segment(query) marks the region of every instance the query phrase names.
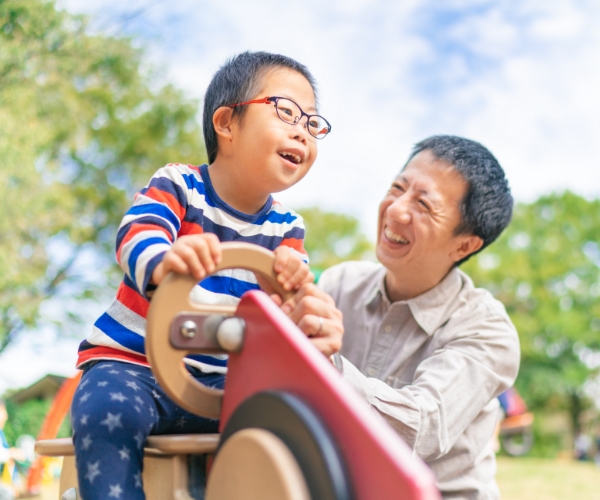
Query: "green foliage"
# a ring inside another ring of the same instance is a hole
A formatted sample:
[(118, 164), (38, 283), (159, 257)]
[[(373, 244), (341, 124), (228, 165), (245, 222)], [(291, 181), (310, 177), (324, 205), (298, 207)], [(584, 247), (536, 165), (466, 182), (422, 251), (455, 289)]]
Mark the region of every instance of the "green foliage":
[(373, 250), (372, 244), (368, 240), (360, 231), (358, 220), (353, 217), (343, 214), (323, 211), (315, 207), (298, 210), (304, 219), (306, 231), (305, 247), (309, 255), (311, 267), (321, 272), (327, 268), (343, 261), (352, 260), (360, 260)]
[(584, 384), (600, 368), (600, 200), (589, 201), (570, 192), (542, 197), (534, 203), (517, 205), (512, 224), (492, 247), (462, 266), (476, 283), (489, 289), (506, 307), (519, 333), (521, 341), (522, 359), (517, 387), (532, 408), (569, 409), (575, 432), (578, 427), (578, 420), (587, 403), (582, 389)]
[[(8, 417), (4, 430), (8, 441), (11, 446), (15, 445), (17, 438), (21, 435), (26, 434), (37, 437), (45, 417), (49, 410), (52, 402), (52, 400), (32, 399), (19, 405), (7, 401), (6, 405), (9, 419)], [(70, 437), (72, 434), (68, 416), (62, 424), (57, 437)]]
[[(3, 160), (0, 178), (0, 351), (9, 334), (21, 326), (35, 324), (40, 303), (54, 293), (64, 280), (78, 280), (68, 272), (86, 243), (105, 255), (112, 254), (117, 225), (131, 201), (132, 193), (147, 182), (154, 171), (168, 162), (199, 163), (205, 161), (203, 142), (196, 118), (198, 103), (187, 99), (171, 85), (157, 86), (157, 74), (144, 67), (143, 54), (129, 39), (87, 33), (85, 18), (57, 11), (53, 1), (33, 0), (0, 0), (0, 156)], [(59, 266), (53, 265), (47, 251), (48, 242), (58, 235), (69, 241)], [(89, 297), (94, 291), (83, 288)]]

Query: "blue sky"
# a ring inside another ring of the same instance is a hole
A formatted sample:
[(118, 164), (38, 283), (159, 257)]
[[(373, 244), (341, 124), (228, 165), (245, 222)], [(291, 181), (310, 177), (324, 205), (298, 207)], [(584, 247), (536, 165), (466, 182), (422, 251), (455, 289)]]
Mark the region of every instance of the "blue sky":
[[(420, 0), (386, 1), (342, 0), (290, 2), (235, 0), (58, 0), (58, 6), (71, 12), (90, 15), (92, 30), (132, 36), (138, 45), (146, 47), (148, 61), (164, 79), (183, 89), (189, 96), (201, 99), (210, 78), (226, 58), (245, 50), (264, 50), (286, 54), (307, 65), (319, 81), (321, 112), (333, 125), (333, 133), (320, 143), (319, 157), (306, 179), (277, 198), (295, 208), (315, 205), (357, 216), (368, 236), (374, 240), (377, 204), (416, 141), (434, 134), (458, 134), (481, 142), (495, 154), (506, 171), (516, 199), (528, 202), (545, 193), (570, 189), (589, 197), (600, 197), (600, 28), (600, 3), (595, 0), (506, 0), (502, 1)], [(37, 336), (39, 356), (34, 362), (38, 370), (69, 371), (74, 361), (75, 340), (55, 342), (50, 332)], [(31, 359), (26, 343), (3, 356), (0, 385), (28, 383), (11, 379), (22, 355)], [(84, 336), (91, 326), (83, 324), (80, 336)], [(47, 362), (49, 358), (63, 360), (58, 364)]]

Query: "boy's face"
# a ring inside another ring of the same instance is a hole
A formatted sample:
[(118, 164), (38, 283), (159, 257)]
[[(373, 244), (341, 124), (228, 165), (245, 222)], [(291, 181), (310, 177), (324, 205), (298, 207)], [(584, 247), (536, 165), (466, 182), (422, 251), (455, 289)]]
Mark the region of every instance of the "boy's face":
[[(317, 157), (317, 148), (316, 139), (306, 130), (306, 116), (296, 125), (287, 124), (279, 118), (273, 104), (252, 104), (247, 106), (241, 120), (235, 119), (232, 125), (232, 151), (243, 167), (239, 173), (244, 179), (248, 188), (267, 195), (287, 189), (302, 179), (311, 167)], [(301, 74), (286, 68), (271, 70), (263, 77), (262, 90), (253, 99), (271, 96), (287, 97), (294, 101), (308, 114), (316, 113), (314, 92), (309, 82)]]

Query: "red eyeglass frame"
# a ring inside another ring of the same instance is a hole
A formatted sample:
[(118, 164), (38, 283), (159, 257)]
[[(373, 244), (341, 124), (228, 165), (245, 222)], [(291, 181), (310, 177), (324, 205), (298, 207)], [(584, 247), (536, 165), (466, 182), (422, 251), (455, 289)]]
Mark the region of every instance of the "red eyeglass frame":
[[(304, 112), (298, 104), (290, 98), (278, 96), (268, 96), (263, 98), (251, 100), (245, 102), (232, 104), (228, 106), (232, 108), (255, 103), (260, 104), (260, 103), (267, 104), (273, 103), (276, 108), (277, 115), (284, 123), (293, 124), (298, 123), (305, 115), (307, 118), (307, 124), (311, 117), (315, 116), (322, 120), (326, 123), (327, 127), (322, 129), (317, 133), (322, 133), (326, 130), (325, 134), (321, 137), (318, 136), (311, 133), (309, 128), (307, 126), (307, 129), (312, 136), (320, 140), (327, 136), (331, 131), (332, 128), (330, 124), (323, 116), (315, 114), (310, 115)], [(277, 103), (279, 99), (285, 99), (290, 101), (296, 105), (301, 112), (301, 116), (294, 123), (284, 120), (279, 114), (277, 107)]]

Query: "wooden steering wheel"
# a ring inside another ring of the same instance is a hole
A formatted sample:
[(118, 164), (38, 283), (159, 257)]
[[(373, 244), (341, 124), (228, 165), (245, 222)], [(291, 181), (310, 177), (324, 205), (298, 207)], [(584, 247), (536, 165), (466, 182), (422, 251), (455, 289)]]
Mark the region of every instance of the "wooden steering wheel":
[[(214, 320), (211, 328), (211, 319), (222, 320), (224, 316), (233, 316), (236, 310), (236, 306), (204, 305), (190, 302), (190, 292), (198, 282), (193, 276), (170, 273), (164, 279), (153, 295), (147, 318), (147, 329), (145, 341), (146, 354), (158, 383), (173, 400), (182, 407), (196, 414), (212, 418), (220, 418), (223, 391), (205, 386), (197, 381), (185, 368), (183, 359), (191, 353), (225, 353), (214, 338)], [(222, 260), (214, 272), (226, 269), (241, 268), (257, 273), (267, 281), (276, 293), (285, 298), (290, 296), (277, 281), (273, 269), (274, 253), (257, 245), (247, 243), (227, 242), (221, 244)]]

